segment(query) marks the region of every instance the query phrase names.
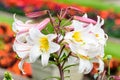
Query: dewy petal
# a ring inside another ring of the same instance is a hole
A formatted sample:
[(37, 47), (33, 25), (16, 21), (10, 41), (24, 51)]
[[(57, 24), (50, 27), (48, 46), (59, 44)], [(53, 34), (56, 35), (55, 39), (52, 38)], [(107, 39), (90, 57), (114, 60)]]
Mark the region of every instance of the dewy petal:
[(43, 66), (47, 66), (49, 60), (50, 54), (48, 53), (43, 53), (41, 56), (41, 62)]
[(34, 45), (31, 50), (30, 53), (29, 58), (30, 56), (30, 62), (35, 62), (39, 57), (42, 53), (40, 52), (39, 45)]
[(57, 44), (53, 42), (50, 42), (50, 48), (49, 53), (53, 53), (59, 50), (60, 49), (60, 45)]

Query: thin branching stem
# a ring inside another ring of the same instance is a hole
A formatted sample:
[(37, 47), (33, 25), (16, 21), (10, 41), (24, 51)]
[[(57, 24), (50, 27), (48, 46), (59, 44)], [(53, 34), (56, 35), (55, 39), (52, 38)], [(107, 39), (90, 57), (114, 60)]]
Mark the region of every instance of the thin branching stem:
[(63, 68), (64, 66), (64, 65), (68, 58), (71, 54), (71, 52), (69, 52), (67, 56), (62, 65)]

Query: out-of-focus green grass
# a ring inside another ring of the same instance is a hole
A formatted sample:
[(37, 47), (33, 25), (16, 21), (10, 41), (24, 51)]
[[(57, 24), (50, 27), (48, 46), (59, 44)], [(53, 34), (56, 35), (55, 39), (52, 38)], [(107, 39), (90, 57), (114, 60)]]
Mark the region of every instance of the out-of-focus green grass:
[(116, 58), (120, 59), (120, 43), (116, 43), (113, 41), (108, 41), (106, 46), (105, 49), (105, 54), (107, 55), (111, 55)]
[(1, 16), (0, 14), (0, 23), (6, 23), (10, 25), (11, 27), (12, 25), (13, 19), (10, 17), (8, 17), (3, 15)]
[(76, 4), (84, 6), (92, 7), (96, 9), (104, 10), (111, 9), (115, 11), (116, 12), (120, 12), (120, 6), (117, 5), (104, 3), (103, 0), (57, 0), (57, 2), (59, 2), (69, 4)]

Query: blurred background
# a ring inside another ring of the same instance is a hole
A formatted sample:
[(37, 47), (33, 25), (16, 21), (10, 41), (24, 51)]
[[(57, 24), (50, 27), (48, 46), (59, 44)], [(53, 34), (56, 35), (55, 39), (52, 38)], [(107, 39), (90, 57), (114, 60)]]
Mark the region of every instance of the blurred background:
[[(26, 63), (24, 64), (24, 68), (27, 74), (25, 75), (22, 75), (21, 71), (18, 68), (19, 59), (17, 59), (16, 53), (12, 50), (12, 46), (14, 39), (14, 34), (11, 29), (13, 21), (13, 14), (15, 13), (17, 14), (17, 18), (24, 21), (28, 19), (29, 18), (25, 17), (25, 13), (29, 13), (30, 12), (44, 10), (48, 9), (55, 13), (56, 12), (62, 8), (68, 7), (69, 6), (73, 6), (78, 8), (87, 13), (90, 18), (94, 18), (97, 15), (101, 16), (105, 21), (103, 28), (107, 34), (108, 34), (109, 38), (105, 47), (105, 54), (108, 55), (108, 54), (113, 56), (112, 60), (110, 62), (111, 74), (120, 76), (120, 5), (120, 0), (0, 0), (0, 76), (2, 76), (1, 72), (2, 73), (7, 70), (11, 71), (13, 74), (14, 75), (19, 77), (22, 78), (21, 76), (23, 76), (23, 78), (24, 79), (14, 79), (17, 80), (27, 80), (32, 79), (33, 75), (33, 72), (31, 64)], [(106, 62), (106, 66), (105, 67), (107, 71), (108, 64)], [(90, 76), (89, 74), (88, 76)], [(24, 78), (25, 77), (27, 78)]]

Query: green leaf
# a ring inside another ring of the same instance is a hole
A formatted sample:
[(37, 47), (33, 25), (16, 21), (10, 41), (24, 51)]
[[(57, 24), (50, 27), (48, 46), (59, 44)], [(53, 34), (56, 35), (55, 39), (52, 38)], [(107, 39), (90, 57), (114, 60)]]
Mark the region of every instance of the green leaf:
[(57, 59), (58, 57), (59, 56), (55, 53), (51, 55), (53, 56), (53, 57)]
[(57, 65), (57, 62), (53, 61), (49, 61), (49, 64), (53, 64)]
[(4, 75), (4, 79), (2, 80), (13, 80), (11, 74), (9, 72), (5, 72)]
[(59, 61), (62, 62), (67, 58), (66, 54), (65, 53), (61, 56), (63, 57), (60, 57)]
[(52, 78), (54, 78), (58, 80), (60, 80), (60, 77), (55, 77), (49, 76), (51, 77), (48, 77), (42, 80), (48, 80)]
[(73, 66), (79, 65), (77, 64), (71, 64), (73, 65), (68, 65), (63, 68), (63, 70), (64, 70)]

